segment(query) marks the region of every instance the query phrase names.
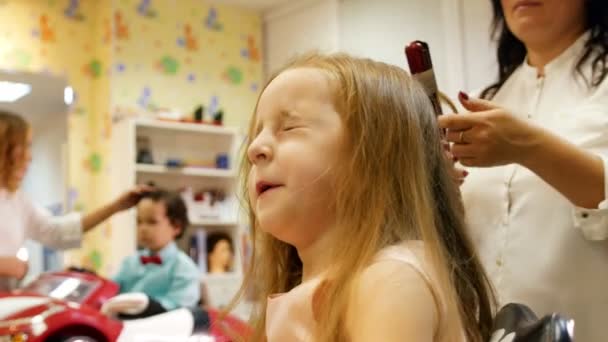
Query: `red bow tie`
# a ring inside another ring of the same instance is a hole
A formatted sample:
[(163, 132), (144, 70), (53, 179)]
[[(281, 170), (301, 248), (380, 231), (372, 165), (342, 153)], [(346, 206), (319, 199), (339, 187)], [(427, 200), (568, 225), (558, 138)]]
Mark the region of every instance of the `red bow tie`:
[(160, 265), (162, 264), (162, 259), (157, 255), (154, 255), (150, 256), (140, 256), (140, 260), (141, 264), (145, 265), (150, 263)]

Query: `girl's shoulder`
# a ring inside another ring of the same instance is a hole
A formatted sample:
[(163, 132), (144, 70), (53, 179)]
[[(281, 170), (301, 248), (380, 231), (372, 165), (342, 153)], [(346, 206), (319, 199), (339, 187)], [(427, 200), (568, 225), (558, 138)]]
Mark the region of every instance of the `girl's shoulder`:
[(267, 300), (266, 321), (265, 332), (268, 341), (312, 341), (314, 328), (317, 323), (314, 313), (315, 297), (319, 293), (318, 289), (322, 282), (322, 277), (317, 277), (304, 282), (285, 293), (272, 294)]
[(361, 273), (357, 282), (362, 284), (367, 283), (377, 283), (388, 281), (395, 283), (401, 282), (400, 288), (408, 287), (412, 287), (418, 290), (427, 289), (434, 293), (435, 291), (433, 271), (430, 264), (427, 260), (425, 248), (423, 242), (419, 241), (408, 241), (400, 244), (387, 247), (380, 251), (369, 265)]
[(429, 283), (429, 285), (433, 283), (434, 275), (432, 264), (429, 261), (423, 241), (411, 240), (387, 247), (379, 251), (369, 267), (380, 270), (385, 267), (392, 267), (388, 265), (394, 264), (393, 267), (409, 269), (410, 268), (416, 271), (421, 277), (425, 281)]
[(425, 246), (423, 242), (418, 240), (409, 240), (411, 241), (406, 241), (399, 244), (389, 246), (384, 248), (377, 253), (373, 263), (372, 264), (382, 261), (389, 260), (400, 261), (404, 263), (413, 264), (412, 266), (416, 268), (422, 267), (424, 265), (425, 255)]
[(359, 340), (373, 339), (381, 336), (381, 340), (392, 340), (407, 336), (407, 340), (432, 340), (438, 330), (440, 313), (439, 301), (424, 259), (424, 244), (417, 242), (409, 242), (383, 249), (374, 260), (355, 280), (347, 316), (348, 329), (351, 334), (363, 337)]

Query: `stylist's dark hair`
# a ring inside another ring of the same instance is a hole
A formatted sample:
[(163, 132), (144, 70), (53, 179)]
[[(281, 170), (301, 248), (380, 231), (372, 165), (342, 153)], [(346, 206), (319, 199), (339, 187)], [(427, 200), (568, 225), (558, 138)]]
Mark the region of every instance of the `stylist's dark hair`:
[(156, 189), (150, 192), (147, 192), (142, 195), (141, 199), (149, 199), (155, 202), (160, 202), (164, 203), (167, 217), (173, 226), (177, 227), (181, 230), (175, 239), (179, 239), (183, 236), (190, 223), (188, 217), (187, 208), (180, 194), (175, 192), (171, 192), (160, 189)]
[[(585, 0), (586, 27), (590, 32), (590, 37), (586, 44), (584, 52), (576, 64), (576, 71), (584, 77), (590, 87), (597, 87), (606, 77), (608, 70), (606, 58), (608, 54), (608, 4), (606, 0)], [(492, 36), (498, 38), (497, 58), (499, 66), (498, 81), (483, 90), (481, 97), (485, 99), (491, 99), (519, 65), (523, 63), (527, 53), (524, 44), (508, 29), (500, 0), (491, 0), (493, 7), (494, 16), (492, 28)], [(589, 58), (593, 58), (591, 79), (586, 79), (582, 71), (581, 67)]]

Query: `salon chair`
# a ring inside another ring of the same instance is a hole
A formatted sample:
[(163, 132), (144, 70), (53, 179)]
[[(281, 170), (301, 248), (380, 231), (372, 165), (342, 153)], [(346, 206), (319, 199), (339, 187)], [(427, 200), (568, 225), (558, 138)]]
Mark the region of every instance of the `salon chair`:
[(488, 342), (574, 342), (574, 321), (556, 313), (549, 314), (539, 319), (530, 308), (522, 304), (511, 303), (506, 305), (499, 311), (494, 320), (493, 329), (493, 335)]

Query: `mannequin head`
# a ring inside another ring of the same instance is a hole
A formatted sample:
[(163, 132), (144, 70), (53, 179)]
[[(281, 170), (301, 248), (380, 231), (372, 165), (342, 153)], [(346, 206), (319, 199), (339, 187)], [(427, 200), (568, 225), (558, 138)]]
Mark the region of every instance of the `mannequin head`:
[(207, 250), (208, 272), (213, 274), (229, 272), (232, 271), (234, 255), (234, 251), (232, 239), (229, 234), (222, 232), (214, 232), (209, 234), (207, 241)]

